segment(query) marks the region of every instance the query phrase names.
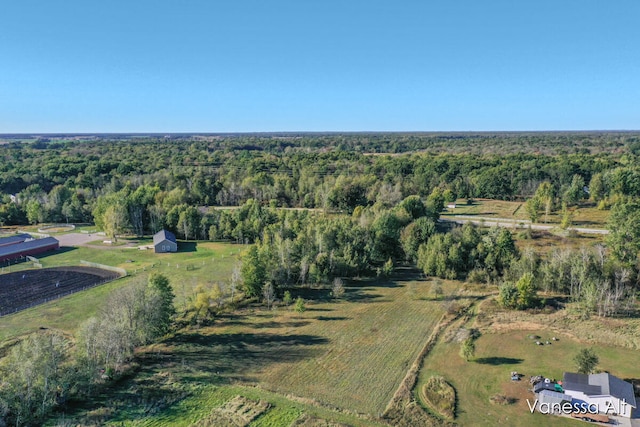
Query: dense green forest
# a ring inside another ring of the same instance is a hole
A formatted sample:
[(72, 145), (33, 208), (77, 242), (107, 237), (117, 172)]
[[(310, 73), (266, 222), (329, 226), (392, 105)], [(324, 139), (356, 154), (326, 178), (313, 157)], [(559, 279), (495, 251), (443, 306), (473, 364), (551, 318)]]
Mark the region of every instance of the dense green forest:
[[(103, 138), (86, 139), (41, 138), (28, 143), (8, 142), (0, 147), (0, 225), (52, 222), (95, 222), (102, 225), (105, 206), (116, 200), (116, 209), (127, 210), (126, 218), (117, 227), (138, 234), (152, 232), (165, 225), (187, 238), (206, 238), (210, 227), (179, 228), (176, 220), (188, 207), (217, 206), (240, 206), (250, 199), (273, 206), (311, 208), (351, 213), (357, 206), (392, 206), (409, 195), (428, 196), (437, 187), (449, 197), (482, 197), (509, 200), (523, 200), (533, 195), (541, 183), (548, 181), (561, 196), (575, 183), (590, 184), (595, 177), (598, 200), (615, 194), (635, 196), (640, 194), (640, 171), (635, 160), (640, 151), (640, 135), (629, 133), (582, 133), (534, 134), (475, 134), (444, 135), (435, 134), (267, 135), (237, 135), (212, 137), (136, 138), (131, 139)], [(195, 221), (195, 212), (184, 213)]]

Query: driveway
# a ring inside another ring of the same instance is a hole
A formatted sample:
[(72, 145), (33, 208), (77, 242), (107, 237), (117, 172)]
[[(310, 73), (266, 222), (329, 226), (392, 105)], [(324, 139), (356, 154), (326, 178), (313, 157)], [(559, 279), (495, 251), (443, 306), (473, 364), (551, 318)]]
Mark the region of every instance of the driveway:
[(94, 241), (99, 240), (104, 237), (99, 235), (96, 233), (67, 233), (69, 234), (56, 235), (55, 238), (60, 242), (60, 246), (65, 246), (69, 247), (76, 246), (86, 246), (90, 242)]

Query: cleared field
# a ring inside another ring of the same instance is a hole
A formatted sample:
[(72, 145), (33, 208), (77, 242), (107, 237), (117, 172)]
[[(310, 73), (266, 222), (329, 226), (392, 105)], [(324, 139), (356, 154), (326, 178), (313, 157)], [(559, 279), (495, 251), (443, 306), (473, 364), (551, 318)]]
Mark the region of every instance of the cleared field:
[(473, 199), (473, 204), (467, 204), (467, 199), (457, 199), (455, 208), (448, 208), (442, 214), (443, 217), (454, 215), (464, 215), (484, 217), (506, 218), (520, 220), (528, 220), (529, 218), (524, 207), (524, 202), (515, 202), (487, 199)]
[[(0, 341), (44, 327), (56, 328), (72, 333), (84, 320), (93, 315), (110, 292), (117, 288), (128, 285), (137, 280), (145, 280), (150, 272), (157, 271), (169, 277), (174, 288), (178, 307), (191, 297), (194, 288), (200, 284), (206, 287), (216, 282), (227, 282), (237, 261), (237, 256), (244, 246), (225, 243), (209, 242), (189, 242), (182, 245), (180, 252), (171, 254), (155, 254), (152, 250), (143, 251), (132, 249), (111, 248), (101, 249), (85, 247), (63, 249), (38, 258), (45, 268), (78, 266), (80, 259), (112, 266), (124, 268), (131, 276), (77, 293), (42, 305), (0, 318)], [(31, 268), (31, 262), (11, 266), (11, 272), (39, 271)]]
[(341, 408), (374, 415), (381, 414), (443, 312), (440, 303), (421, 298), (429, 295), (430, 285), (426, 282), (410, 281), (349, 289), (348, 300), (344, 302), (312, 305), (309, 310), (301, 315), (286, 313), (273, 320), (280, 324), (301, 322), (300, 326), (286, 327), (279, 332), (287, 335), (293, 333), (311, 337), (318, 337), (318, 343), (312, 347), (313, 356), (292, 360), (283, 359), (266, 370), (256, 373), (256, 378), (263, 387), (282, 393), (289, 393), (309, 398)]
[[(268, 311), (261, 306), (251, 306), (217, 317), (214, 325), (192, 330), (183, 330), (165, 341), (142, 350), (136, 359), (141, 368), (134, 377), (95, 401), (84, 404), (76, 414), (68, 414), (67, 419), (96, 421), (134, 426), (189, 425), (200, 420), (219, 419), (220, 408), (229, 408), (228, 402), (239, 395), (257, 401), (267, 401), (272, 405), (248, 425), (253, 426), (287, 426), (300, 417), (311, 417), (352, 426), (371, 426), (382, 425), (374, 419), (381, 414), (443, 312), (443, 302), (431, 299), (432, 282), (418, 279), (412, 271), (389, 281), (363, 281), (347, 283), (345, 298), (339, 301), (330, 300), (327, 289), (304, 289), (299, 291), (306, 301), (306, 311), (297, 314), (287, 306)], [(455, 282), (444, 282), (445, 294), (453, 293)], [(364, 417), (355, 416), (353, 412), (362, 413)]]
[[(417, 390), (433, 375), (442, 375), (456, 390), (458, 401), (456, 422), (463, 426), (492, 426), (500, 424), (518, 426), (544, 425), (575, 426), (578, 421), (530, 413), (527, 399), (532, 403), (536, 397), (529, 391), (529, 377), (535, 375), (561, 379), (564, 371), (576, 371), (574, 357), (581, 348), (593, 348), (600, 360), (598, 367), (622, 378), (636, 378), (640, 375), (637, 366), (637, 351), (634, 343), (624, 347), (601, 343), (623, 342), (628, 336), (633, 336), (638, 322), (634, 320), (607, 319), (593, 319), (586, 322), (572, 322), (564, 309), (550, 314), (534, 314), (497, 310), (490, 299), (482, 303), (489, 306), (489, 320), (483, 314), (483, 320), (473, 324), (481, 329), (482, 335), (476, 342), (475, 356), (469, 363), (459, 356), (460, 344), (455, 338), (455, 332), (462, 324), (455, 325), (441, 340), (426, 359), (420, 374)], [(503, 405), (491, 402), (491, 398), (499, 395), (512, 399), (513, 403)], [(524, 375), (522, 381), (514, 382), (509, 378), (512, 370)], [(543, 342), (548, 340), (553, 344), (540, 346), (535, 344), (536, 336)], [(589, 330), (603, 330), (594, 335), (588, 335)]]
[[(206, 417), (237, 395), (270, 402), (273, 406), (248, 425), (254, 426), (287, 425), (303, 415), (348, 425), (362, 426), (381, 425), (374, 419), (381, 414), (444, 311), (443, 302), (431, 299), (432, 282), (418, 279), (413, 272), (389, 281), (363, 281), (347, 283), (345, 298), (339, 301), (330, 300), (327, 289), (305, 289), (300, 291), (306, 302), (306, 311), (297, 314), (287, 306), (268, 311), (261, 307), (247, 307), (217, 318), (214, 325), (194, 330), (184, 330), (163, 342), (149, 347), (139, 354), (138, 361), (141, 367), (132, 382), (87, 407), (79, 413), (80, 418), (92, 413), (101, 413), (120, 401), (123, 406), (108, 420), (118, 425), (187, 425)], [(155, 394), (171, 397), (160, 377), (174, 377), (173, 386), (178, 389), (199, 390), (154, 413), (143, 412), (152, 403), (134, 402), (142, 395), (139, 386), (153, 387)], [(452, 282), (444, 282), (445, 294), (451, 293), (456, 285)], [(364, 418), (353, 416), (354, 412), (364, 414)]]
[[(473, 216), (491, 218), (500, 218), (518, 220), (530, 220), (523, 202), (515, 202), (487, 199), (473, 199), (473, 204), (467, 204), (467, 199), (460, 199), (456, 201), (456, 207), (449, 209), (442, 213), (443, 218), (456, 215)], [(606, 228), (609, 214), (609, 210), (598, 210), (594, 204), (589, 202), (584, 202), (580, 206), (569, 208), (573, 214), (572, 225), (576, 227), (595, 228)], [(538, 223), (559, 224), (562, 219), (559, 210), (551, 214), (546, 217), (543, 212), (540, 216)]]
[(218, 319), (216, 327), (204, 328), (193, 334), (183, 333), (165, 343), (163, 353), (175, 362), (182, 361), (193, 369), (215, 372), (227, 380), (255, 383), (268, 390), (314, 400), (331, 406), (376, 416), (381, 414), (443, 311), (440, 301), (433, 301), (430, 297), (431, 282), (409, 280), (378, 283), (372, 282), (349, 286), (344, 300), (336, 302), (328, 300), (328, 289), (308, 290), (302, 294), (308, 302), (306, 312), (299, 314), (282, 307), (276, 311), (244, 310)]

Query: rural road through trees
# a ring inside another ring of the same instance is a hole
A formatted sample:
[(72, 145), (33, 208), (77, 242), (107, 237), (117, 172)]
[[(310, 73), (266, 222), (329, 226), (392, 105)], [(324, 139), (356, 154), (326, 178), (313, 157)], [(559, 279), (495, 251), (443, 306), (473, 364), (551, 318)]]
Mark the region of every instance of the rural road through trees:
[[(518, 228), (522, 229), (527, 228), (530, 226), (532, 230), (536, 230), (549, 231), (555, 228), (559, 225), (533, 224), (528, 220), (518, 220), (506, 218), (480, 217), (463, 215), (450, 215), (452, 216), (440, 217), (440, 222), (450, 222), (458, 224), (463, 224), (469, 222), (481, 226), (492, 227), (497, 226), (509, 228)], [(600, 229), (577, 227), (570, 227), (568, 230), (586, 234), (597, 234), (604, 235), (609, 234), (609, 230), (605, 229)]]

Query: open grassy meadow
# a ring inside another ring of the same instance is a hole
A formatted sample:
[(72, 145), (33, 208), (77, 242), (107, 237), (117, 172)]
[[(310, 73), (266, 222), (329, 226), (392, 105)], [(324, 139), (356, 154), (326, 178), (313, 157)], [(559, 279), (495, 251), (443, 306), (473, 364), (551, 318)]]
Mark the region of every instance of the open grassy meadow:
[(440, 302), (431, 300), (429, 282), (409, 280), (367, 284), (349, 288), (345, 301), (310, 304), (308, 310), (300, 315), (285, 311), (272, 320), (274, 328), (265, 328), (264, 333), (278, 333), (317, 341), (317, 345), (309, 346), (310, 357), (288, 359), (284, 357), (268, 369), (259, 371), (254, 374), (262, 387), (283, 393), (289, 393), (311, 399), (344, 409), (375, 415), (382, 413), (405, 374), (444, 311)]
[(455, 208), (447, 208), (443, 215), (444, 217), (452, 215), (465, 215), (482, 217), (501, 218), (505, 218), (517, 220), (529, 220), (528, 216), (524, 207), (524, 203), (499, 200), (485, 199), (480, 198), (478, 199), (473, 199), (472, 203), (468, 204), (466, 199), (457, 199)]
[[(330, 298), (327, 289), (302, 289), (293, 296), (304, 296), (307, 310), (298, 314), (285, 305), (269, 311), (260, 306), (249, 306), (219, 316), (211, 326), (181, 330), (165, 341), (142, 350), (137, 359), (140, 367), (134, 378), (126, 380), (103, 400), (97, 399), (68, 417), (75, 420), (104, 415), (115, 400), (122, 408), (104, 418), (117, 425), (186, 425), (220, 411), (235, 396), (271, 402), (272, 407), (249, 426), (288, 425), (302, 415), (354, 425), (381, 425), (376, 419), (383, 411), (444, 311), (443, 302), (432, 298), (431, 281), (418, 279), (412, 272), (386, 281), (357, 281), (347, 283), (345, 298), (336, 301)], [(150, 401), (132, 403), (126, 398), (142, 389), (148, 390)], [(176, 400), (168, 403), (150, 403), (159, 393)], [(140, 408), (154, 404), (162, 407), (155, 413), (145, 412)], [(444, 282), (445, 294), (453, 291), (454, 282)]]
[[(500, 309), (491, 297), (479, 304), (476, 317), (465, 323), (461, 321), (451, 326), (425, 360), (414, 394), (420, 400), (418, 392), (431, 376), (442, 376), (456, 389), (456, 422), (463, 426), (493, 426), (499, 424), (518, 426), (543, 425), (580, 425), (573, 420), (546, 416), (538, 413), (530, 414), (527, 398), (532, 405), (535, 398), (530, 389), (529, 376), (540, 375), (550, 378), (561, 379), (565, 371), (576, 371), (574, 356), (583, 348), (592, 348), (599, 357), (599, 369), (605, 370), (623, 379), (638, 378), (637, 359), (637, 343), (638, 319), (591, 319), (580, 322), (565, 310), (539, 314), (524, 312), (516, 312)], [(475, 355), (468, 363), (459, 355), (460, 345), (458, 332), (461, 327), (478, 327), (482, 335), (476, 341)], [(512, 401), (508, 404), (492, 403), (491, 397), (504, 396)], [(513, 370), (525, 376), (518, 382), (511, 381), (510, 374)], [(535, 340), (550, 341), (549, 345), (536, 345)]]
[[(481, 199), (473, 199), (472, 203), (468, 204), (466, 199), (457, 199), (455, 208), (449, 208), (441, 214), (444, 218), (457, 215), (482, 217), (487, 218), (500, 218), (509, 219), (517, 221), (529, 222), (529, 216), (526, 210), (523, 202), (516, 202), (479, 198)], [(578, 207), (569, 208), (573, 215), (572, 221), (572, 225), (576, 227), (595, 228), (606, 228), (609, 214), (609, 210), (599, 210), (594, 203), (585, 202)], [(560, 224), (562, 217), (559, 209), (547, 216), (541, 213), (538, 223)]]

